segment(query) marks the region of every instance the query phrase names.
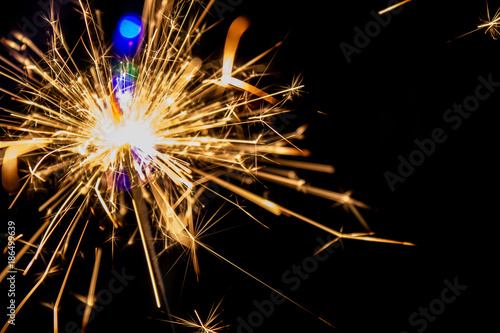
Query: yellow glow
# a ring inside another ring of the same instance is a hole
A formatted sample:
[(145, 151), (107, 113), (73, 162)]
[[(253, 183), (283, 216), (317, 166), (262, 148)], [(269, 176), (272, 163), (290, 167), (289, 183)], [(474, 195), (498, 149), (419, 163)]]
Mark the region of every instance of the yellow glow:
[(146, 152), (152, 152), (154, 148), (155, 137), (149, 123), (137, 121), (126, 120), (122, 125), (117, 126), (113, 126), (109, 132), (104, 134), (102, 141), (104, 145), (108, 145), (119, 148), (129, 145), (134, 148), (138, 148)]

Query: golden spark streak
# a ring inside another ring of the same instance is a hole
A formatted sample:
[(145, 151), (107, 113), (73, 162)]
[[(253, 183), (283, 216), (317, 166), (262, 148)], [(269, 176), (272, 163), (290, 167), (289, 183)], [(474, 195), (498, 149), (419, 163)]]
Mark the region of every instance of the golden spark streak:
[(201, 318), (197, 310), (193, 310), (196, 316), (196, 319), (192, 318), (188, 319), (179, 318), (181, 317), (171, 316), (176, 320), (161, 320), (163, 321), (184, 326), (185, 327), (198, 329), (198, 333), (214, 333), (221, 332), (230, 325), (221, 325), (222, 321), (214, 322), (217, 320), (219, 313), (217, 312), (222, 302), (221, 300), (216, 306), (211, 309), (206, 320), (204, 322)]
[(118, 228), (118, 224), (117, 224), (108, 208), (106, 203), (105, 203), (103, 198), (98, 188), (101, 179), (99, 178), (97, 182), (96, 181), (95, 189), (96, 193), (101, 204), (108, 216), (112, 222), (115, 228)]
[[(58, 252), (62, 245), (65, 237), (71, 228), (67, 228), (63, 236), (54, 250), (54, 252), (46, 266), (46, 268), (38, 281), (19, 304), (17, 305), (15, 313), (16, 316), (30, 298), (38, 288), (42, 284), (49, 273), (55, 260), (58, 255)], [(0, 332), (3, 333), (7, 330), (10, 325), (9, 321), (7, 321)], [(73, 220), (71, 224), (76, 223)]]
[(144, 250), (146, 256), (146, 260), (151, 280), (154, 294), (158, 309), (159, 308), (161, 308), (160, 298), (159, 297), (158, 290), (154, 273), (146, 241), (144, 234), (140, 217), (138, 213), (138, 210), (134, 199), (132, 199), (132, 202), (137, 221), (138, 226)]
[(58, 333), (59, 331), (58, 325), (59, 325), (58, 315), (59, 307), (63, 294), (70, 273), (72, 268), (82, 240), (86, 230), (89, 221), (87, 220), (74, 251), (68, 267), (57, 298), (53, 309), (54, 333)]
[(391, 6), (385, 9), (378, 12), (379, 15), (382, 15), (395, 9), (411, 1), (412, 0), (405, 0), (401, 2)]
[(42, 238), (41, 242), (33, 258), (28, 265), (23, 274), (26, 275), (34, 262), (38, 257), (44, 245), (54, 230), (53, 226), (57, 223), (59, 216), (63, 211), (66, 212), (65, 209), (69, 203), (73, 201), (74, 197), (80, 190), (80, 187), (84, 184), (80, 183), (68, 197), (55, 216), (51, 221), (50, 225), (48, 226), (47, 230)]
[[(31, 246), (34, 244), (35, 240), (39, 238), (40, 236), (49, 225), (50, 221), (47, 220), (33, 235), (21, 250), (16, 254), (15, 258), (15, 262), (19, 262), (20, 260)], [(11, 268), (7, 265), (0, 275), (0, 282), (6, 277), (10, 269)]]
[(261, 207), (278, 216), (282, 214), (276, 204), (257, 195), (242, 188), (220, 179), (216, 177), (211, 176), (208, 174), (200, 170), (194, 170), (198, 173), (209, 179), (215, 183), (220, 185), (229, 190), (251, 201)]
[(331, 327), (336, 328), (332, 324), (317, 315), (308, 309), (298, 303), (284, 294), (258, 278), (242, 268), (232, 262), (219, 254), (212, 249), (200, 242), (196, 242), (206, 250), (211, 253), (215, 256), (224, 261), (245, 274), (274, 292), (278, 294), (286, 299), (306, 312), (312, 315), (326, 324)]
[(87, 327), (92, 309), (94, 305), (95, 301), (95, 291), (99, 270), (100, 263), (102, 254), (102, 248), (96, 248), (95, 253), (95, 262), (88, 293), (87, 300), (82, 321), (82, 325), (81, 332), (84, 333)]
[(277, 158), (274, 158), (273, 161), (278, 164), (284, 166), (295, 168), (297, 168), (319, 172), (328, 173), (333, 173), (335, 172), (335, 168), (333, 166), (329, 165), (322, 164), (302, 161), (296, 161)]

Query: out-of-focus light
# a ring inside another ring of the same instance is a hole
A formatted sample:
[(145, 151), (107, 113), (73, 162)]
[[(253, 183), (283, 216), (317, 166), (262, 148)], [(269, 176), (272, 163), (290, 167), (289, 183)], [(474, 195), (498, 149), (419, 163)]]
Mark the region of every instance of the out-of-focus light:
[(133, 68), (121, 68), (119, 72), (113, 77), (113, 84), (116, 98), (120, 107), (121, 111), (128, 109), (133, 98), (134, 89), (135, 85), (135, 80), (133, 74)]
[(121, 18), (119, 22), (113, 38), (114, 43), (114, 47), (120, 56), (133, 57), (137, 51), (142, 37), (143, 27), (142, 22), (140, 16), (133, 14), (127, 14)]
[(141, 20), (137, 17), (133, 15), (127, 15), (120, 20), (119, 27), (120, 34), (124, 37), (130, 39), (138, 37), (142, 31), (142, 24)]

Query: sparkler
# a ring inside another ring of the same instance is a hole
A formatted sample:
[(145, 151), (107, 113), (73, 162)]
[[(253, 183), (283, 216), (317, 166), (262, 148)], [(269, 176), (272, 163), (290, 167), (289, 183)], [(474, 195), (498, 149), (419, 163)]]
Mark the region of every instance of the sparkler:
[[(296, 159), (309, 155), (308, 151), (300, 149), (295, 142), (303, 136), (304, 125), (289, 133), (279, 133), (270, 125), (274, 116), (291, 111), (288, 104), (303, 88), (298, 79), (286, 88), (259, 88), (264, 73), (258, 74), (256, 64), (279, 47), (280, 43), (239, 67), (235, 66), (236, 53), (242, 36), (250, 24), (244, 16), (236, 19), (228, 30), (221, 67), (193, 56), (198, 41), (211, 28), (203, 21), (214, 0), (200, 10), (196, 1), (164, 1), (146, 0), (140, 20), (123, 22), (126, 38), (142, 37), (142, 43), (138, 50), (116, 63), (101, 33), (100, 15), (82, 0), (78, 2), (85, 25), (85, 32), (78, 45), (85, 48), (91, 65), (87, 68), (74, 57), (54, 12), (50, 13), (51, 49), (46, 54), (19, 32), (13, 33), (15, 40), (4, 40), (18, 64), (6, 60), (0, 70), (0, 74), (22, 87), (20, 92), (0, 90), (25, 108), (26, 112), (4, 109), (7, 114), (0, 122), (7, 134), (0, 144), (5, 153), (2, 162), (2, 183), (5, 190), (15, 195), (11, 207), (30, 186), (46, 186), (56, 180), (57, 192), (38, 208), (47, 213), (46, 220), (16, 256), (17, 263), (32, 246), (35, 254), (21, 270), (26, 276), (56, 235), (61, 235), (42, 275), (16, 309), (16, 315), (44, 281), (61, 258), (67, 259), (65, 277), (54, 306), (54, 332), (58, 332), (58, 310), (81, 240), (90, 221), (83, 214), (101, 215), (111, 234), (123, 227), (125, 219), (134, 219), (137, 226), (131, 240), (139, 239), (144, 250), (157, 306), (166, 308), (165, 288), (162, 283), (162, 267), (158, 266), (156, 246), (162, 246), (162, 252), (177, 245), (187, 250), (195, 275), (200, 273), (197, 251), (204, 250), (223, 260), (269, 288), (273, 288), (222, 256), (202, 242), (202, 236), (218, 221), (213, 218), (203, 219), (206, 209), (200, 199), (211, 181), (231, 194), (215, 193), (219, 198), (247, 214), (260, 223), (259, 219), (239, 201), (243, 199), (273, 214), (293, 217), (335, 236), (336, 240), (349, 239), (411, 245), (407, 243), (374, 237), (358, 208), (369, 208), (348, 193), (339, 193), (311, 186), (287, 168), (297, 168), (330, 173), (334, 168)], [(343, 233), (295, 212), (248, 189), (245, 184), (270, 182), (333, 201), (351, 211), (367, 231), (363, 233)], [(102, 250), (98, 248), (82, 325), (85, 330), (93, 303)], [(211, 312), (207, 323), (203, 323), (195, 310), (196, 321), (176, 320), (211, 333), (225, 326), (214, 322), (216, 314)], [(19, 177), (19, 160), (29, 167), (27, 173)], [(283, 295), (290, 301), (309, 312), (306, 308)], [(74, 230), (83, 230), (78, 238)], [(7, 269), (0, 277), (5, 279)]]

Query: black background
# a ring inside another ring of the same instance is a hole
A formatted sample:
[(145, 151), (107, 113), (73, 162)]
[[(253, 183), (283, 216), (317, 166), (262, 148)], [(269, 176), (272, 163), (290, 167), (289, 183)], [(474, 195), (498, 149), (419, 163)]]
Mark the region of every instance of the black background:
[[(336, 326), (338, 332), (418, 332), (408, 321), (409, 316), (440, 296), (446, 279), (467, 285), (467, 289), (425, 328), (425, 332), (448, 332), (467, 329), (480, 331), (491, 325), (498, 309), (496, 245), (498, 169), (496, 145), (498, 138), (497, 106), (500, 102), (498, 92), (482, 103), (479, 108), (454, 131), (442, 120), (445, 111), (474, 93), (480, 75), (500, 81), (498, 62), (500, 43), (481, 31), (456, 39), (474, 29), (486, 12), (486, 4), (478, 1), (412, 1), (398, 14), (392, 14), (390, 22), (348, 64), (339, 46), (343, 42), (353, 45), (355, 27), (362, 29), (373, 19), (370, 13), (387, 7), (387, 1), (304, 2), (245, 0), (231, 11), (224, 13), (224, 21), (202, 40), (203, 54), (221, 53), (227, 27), (240, 13), (249, 16), (253, 25), (242, 40), (239, 55), (243, 62), (279, 41), (285, 40), (270, 67), (278, 84), (288, 84), (295, 74), (302, 74), (307, 91), (295, 104), (297, 116), (293, 123), (309, 122), (307, 137), (300, 146), (312, 150), (311, 160), (336, 166), (335, 175), (300, 174), (313, 185), (334, 190), (354, 190), (354, 197), (372, 206), (376, 210), (362, 212), (379, 237), (414, 242), (416, 247), (345, 241), (345, 250), (338, 249), (294, 291), (287, 290), (281, 275), (311, 255), (318, 244), (317, 237), (327, 238), (325, 233), (294, 219), (276, 218), (257, 209), (253, 211), (271, 230), (263, 229), (241, 214), (233, 213), (220, 227), (239, 226), (207, 239), (207, 243), (225, 256), (311, 311)], [(200, 253), (202, 272), (200, 284), (195, 282), (189, 269), (181, 297), (173, 291), (170, 302), (175, 315), (192, 314), (195, 307), (204, 317), (211, 305), (224, 297), (222, 318), (236, 333), (238, 316), (245, 318), (256, 309), (252, 302), (269, 299), (270, 290), (234, 268), (206, 253)], [(169, 332), (171, 326), (158, 320), (168, 318), (155, 308), (141, 246), (134, 246), (116, 255), (114, 266), (120, 271), (122, 267), (136, 277), (89, 325), (90, 332), (143, 330)], [(363, 230), (354, 217), (324, 200), (273, 187), (270, 196), (283, 204), (336, 229), (342, 226), (350, 232)], [(307, 312), (288, 302), (279, 306), (254, 332), (331, 332), (335, 331)], [(429, 138), (434, 128), (443, 128), (448, 137), (412, 174), (392, 192), (383, 176), (386, 171), (397, 172), (399, 155), (406, 157), (417, 148), (413, 140)], [(59, 289), (49, 282), (44, 291), (37, 292), (17, 318), (20, 331), (36, 328), (39, 332), (50, 332), (52, 313), (38, 303), (54, 301)], [(25, 16), (29, 20), (41, 9), (35, 1), (18, 1), (9, 9), (2, 7), (2, 36)], [(106, 31), (109, 35), (121, 14), (141, 8), (141, 1), (96, 1), (97, 8), (102, 8)], [(36, 197), (24, 200), (5, 216), (28, 230), (38, 223)], [(91, 255), (80, 264), (69, 285), (78, 291), (87, 289), (93, 259)], [(68, 35), (74, 37), (82, 31), (71, 5), (64, 5), (62, 19)], [(182, 262), (166, 280), (172, 291), (181, 288), (186, 263)], [(79, 303), (69, 295), (62, 311), (61, 323), (79, 319), (74, 310)], [(109, 255), (106, 251), (100, 281), (104, 287), (110, 279)], [(41, 30), (34, 38), (42, 46), (46, 34)], [(489, 1), (492, 16), (500, 4)], [(29, 288), (19, 277), (18, 288), (22, 290)], [(2, 87), (13, 86), (2, 79)], [(212, 22), (218, 15), (212, 10)]]

